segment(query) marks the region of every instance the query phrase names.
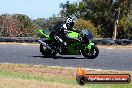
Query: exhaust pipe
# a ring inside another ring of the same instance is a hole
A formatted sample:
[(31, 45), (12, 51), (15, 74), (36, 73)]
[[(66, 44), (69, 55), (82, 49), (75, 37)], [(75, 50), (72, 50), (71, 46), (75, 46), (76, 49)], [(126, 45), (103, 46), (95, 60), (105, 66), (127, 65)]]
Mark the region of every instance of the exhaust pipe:
[(46, 43), (41, 40), (38, 40), (40, 44), (41, 44), (47, 48), (51, 50), (54, 50), (50, 48)]

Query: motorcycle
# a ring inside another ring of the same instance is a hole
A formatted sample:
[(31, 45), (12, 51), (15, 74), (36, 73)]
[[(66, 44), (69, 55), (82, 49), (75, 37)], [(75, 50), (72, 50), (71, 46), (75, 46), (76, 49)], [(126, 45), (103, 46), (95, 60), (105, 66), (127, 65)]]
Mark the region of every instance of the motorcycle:
[[(40, 45), (40, 52), (46, 57), (55, 57), (57, 53), (61, 54), (62, 55), (82, 55), (86, 58), (89, 59), (93, 59), (97, 57), (99, 53), (99, 49), (97, 47), (92, 41), (93, 37), (91, 33), (87, 29), (83, 29), (79, 32), (71, 31), (66, 31), (68, 37), (65, 38), (64, 42), (58, 37), (54, 38), (54, 37), (51, 33), (49, 34), (45, 33), (45, 31), (40, 29), (39, 31), (40, 37), (39, 41)], [(68, 38), (69, 37), (71, 38)], [(73, 38), (75, 39), (72, 39)], [(65, 43), (67, 44), (64, 44)]]

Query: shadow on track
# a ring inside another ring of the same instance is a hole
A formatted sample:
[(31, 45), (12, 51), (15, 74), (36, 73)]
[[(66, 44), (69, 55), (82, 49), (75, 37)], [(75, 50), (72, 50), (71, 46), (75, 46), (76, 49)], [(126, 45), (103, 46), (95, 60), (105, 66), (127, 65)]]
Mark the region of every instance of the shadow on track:
[(78, 58), (75, 56), (56, 56), (55, 60), (56, 59), (86, 59), (84, 57), (80, 57)]
[(37, 57), (46, 58), (44, 56), (31, 56), (33, 57)]
[[(80, 57), (78, 58), (75, 56), (55, 56), (57, 57), (53, 57), (53, 59), (86, 59), (84, 57)], [(39, 56), (33, 56), (31, 57), (36, 57), (47, 58), (51, 58), (51, 57)]]

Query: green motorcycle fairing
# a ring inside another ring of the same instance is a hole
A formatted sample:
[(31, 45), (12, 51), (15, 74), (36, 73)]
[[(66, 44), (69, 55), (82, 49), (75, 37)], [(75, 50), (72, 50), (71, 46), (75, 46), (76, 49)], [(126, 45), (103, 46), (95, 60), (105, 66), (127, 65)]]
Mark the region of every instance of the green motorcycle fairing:
[[(74, 43), (69, 45), (68, 50), (70, 54), (74, 54), (79, 55), (80, 54), (80, 50), (82, 47), (81, 43), (80, 42), (76, 42)], [(72, 38), (79, 38), (79, 33), (72, 31), (68, 31), (68, 36)], [(91, 49), (91, 48), (94, 44), (91, 39), (88, 43), (88, 45), (86, 45), (86, 48)], [(79, 48), (75, 48), (78, 46), (81, 46)]]
[(40, 38), (49, 38), (49, 35), (44, 32), (45, 31), (41, 29), (37, 30), (39, 31)]
[(86, 47), (86, 48), (91, 49), (91, 47), (95, 44), (91, 41), (89, 41), (89, 43)]
[[(66, 49), (67, 53), (67, 54), (72, 55), (80, 55), (80, 49), (81, 43), (79, 42), (74, 41), (74, 40), (67, 38), (65, 38), (65, 40), (68, 44), (67, 51)], [(71, 38), (79, 38), (79, 33), (76, 33), (78, 32), (68, 30), (67, 32), (67, 36)]]
[(71, 55), (80, 55), (81, 43), (80, 42), (76, 42), (71, 44), (70, 44), (67, 49), (68, 50), (68, 54)]
[(79, 37), (79, 33), (72, 31), (68, 31), (68, 36), (72, 38), (78, 38)]

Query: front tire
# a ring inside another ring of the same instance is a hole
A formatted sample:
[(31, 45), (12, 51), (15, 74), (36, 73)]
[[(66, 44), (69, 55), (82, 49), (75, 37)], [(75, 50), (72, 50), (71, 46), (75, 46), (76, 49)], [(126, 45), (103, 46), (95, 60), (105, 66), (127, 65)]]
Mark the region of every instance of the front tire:
[(98, 56), (99, 52), (99, 50), (96, 45), (93, 45), (92, 47), (91, 45), (91, 49), (85, 48), (81, 50), (83, 51), (81, 51), (83, 56), (88, 59), (94, 59)]
[(53, 52), (53, 51), (48, 49), (41, 44), (40, 45), (40, 51), (42, 54), (43, 55), (46, 57), (49, 57), (54, 58), (55, 57), (57, 53)]

